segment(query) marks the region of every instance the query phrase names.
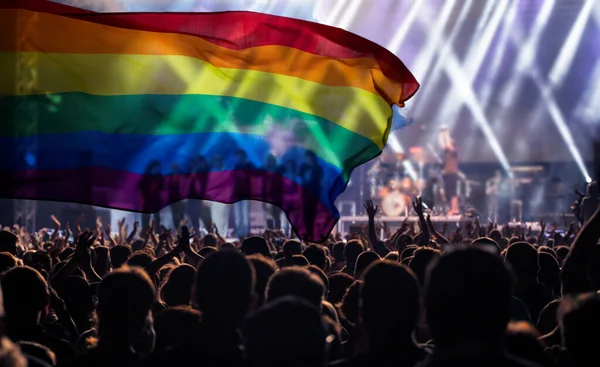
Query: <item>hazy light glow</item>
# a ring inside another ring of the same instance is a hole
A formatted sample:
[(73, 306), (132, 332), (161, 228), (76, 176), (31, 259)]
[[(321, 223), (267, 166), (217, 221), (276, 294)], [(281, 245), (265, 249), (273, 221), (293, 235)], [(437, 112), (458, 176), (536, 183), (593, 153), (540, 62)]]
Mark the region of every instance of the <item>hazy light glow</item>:
[(403, 18), (402, 24), (398, 30), (394, 35), (387, 47), (391, 52), (396, 53), (398, 52), (410, 29), (418, 14), (420, 9), (424, 2), (424, 0), (414, 0), (412, 4), (411, 8), (407, 14)]
[(435, 22), (428, 35), (427, 41), (423, 48), (419, 53), (414, 63), (415, 67), (412, 71), (417, 80), (421, 80), (425, 77), (428, 70), (434, 59), (435, 55), (440, 48), (444, 29), (455, 5), (456, 0), (446, 0), (438, 18)]
[(351, 0), (351, 1), (344, 13), (339, 23), (334, 24), (340, 28), (347, 29), (353, 21), (361, 5), (362, 1), (363, 0)]
[(545, 100), (545, 104), (556, 126), (564, 140), (568, 148), (585, 179), (589, 184), (592, 180), (586, 168), (582, 157), (574, 141), (571, 133), (567, 126), (565, 119), (553, 96), (552, 88), (544, 83), (536, 68), (532, 72), (534, 80), (542, 92)]
[(481, 102), (484, 109), (488, 107), (494, 88), (493, 81), (498, 73), (504, 57), (509, 38), (510, 31), (511, 31), (516, 18), (518, 6), (518, 1), (513, 0), (501, 29), (498, 44), (494, 51), (491, 69), (486, 76), (483, 85), (483, 89), (481, 93)]
[(497, 7), (496, 11), (494, 11), (483, 33), (476, 44), (471, 47), (467, 56), (467, 62), (465, 66), (465, 71), (470, 71), (473, 79), (476, 77), (485, 57), (489, 50), (492, 41), (501, 23), (503, 17), (509, 4), (509, 0), (502, 0)]
[[(509, 3), (505, 0), (496, 9), (491, 17), (491, 20), (484, 29), (482, 38), (475, 45), (471, 45), (470, 51), (466, 59), (465, 64), (471, 66), (463, 68), (454, 52), (449, 50), (442, 63), (447, 75), (452, 81), (452, 86), (458, 90), (458, 93), (448, 94), (445, 97), (443, 106), (438, 115), (442, 118), (455, 118), (462, 104), (452, 97), (460, 96), (463, 102), (470, 111), (473, 116), (475, 121), (483, 133), (496, 157), (509, 177), (511, 177), (510, 165), (506, 156), (500, 144), (493, 131), (474, 90), (473, 84), (481, 66), (483, 60), (488, 51), (491, 40), (496, 33), (503, 15)], [(485, 48), (475, 52), (472, 49)]]
[(550, 82), (554, 85), (560, 85), (571, 68), (572, 63), (576, 53), (577, 49), (580, 45), (584, 30), (592, 12), (593, 7), (595, 0), (587, 0), (581, 10), (563, 45), (558, 57), (551, 70), (549, 77)]
[[(436, 85), (439, 79), (442, 75), (442, 62), (452, 50), (451, 44), (452, 45), (456, 39), (468, 13), (473, 4), (473, 0), (468, 0), (463, 5), (459, 16), (452, 26), (452, 28), (449, 36), (445, 38), (438, 55), (435, 59), (434, 65), (431, 71), (427, 73), (420, 79), (421, 83), (425, 85), (427, 84)], [(419, 102), (427, 100), (435, 90), (434, 88), (426, 88), (420, 91), (421, 97), (415, 101), (417, 106), (426, 106), (423, 103), (419, 104)], [(427, 99), (422, 95), (427, 94)]]
[(501, 103), (505, 106), (509, 106), (512, 100), (519, 90), (523, 79), (523, 73), (535, 63), (535, 56), (540, 38), (551, 14), (556, 0), (545, 0), (540, 11), (537, 16), (532, 30), (529, 36), (525, 40), (521, 39), (516, 63), (508, 83), (504, 88), (500, 98)]
[[(530, 63), (522, 68), (528, 71), (527, 74), (531, 76), (537, 87), (540, 90), (542, 97), (538, 110), (544, 107), (547, 109), (555, 125), (573, 158), (581, 172), (586, 182), (591, 182), (591, 178), (588, 172), (583, 159), (568, 127), (565, 119), (554, 97), (552, 85), (545, 81), (535, 63), (535, 58), (525, 60)], [(521, 27), (517, 26), (513, 30), (511, 40), (517, 47), (522, 44), (520, 35), (523, 33)], [(514, 83), (518, 85), (519, 82)], [(556, 62), (558, 63), (558, 58)]]
[(334, 6), (332, 10), (331, 8), (330, 15), (325, 19), (324, 23), (330, 25), (334, 25), (337, 21), (338, 17), (339, 17), (341, 12), (347, 4), (347, 1), (337, 1)]

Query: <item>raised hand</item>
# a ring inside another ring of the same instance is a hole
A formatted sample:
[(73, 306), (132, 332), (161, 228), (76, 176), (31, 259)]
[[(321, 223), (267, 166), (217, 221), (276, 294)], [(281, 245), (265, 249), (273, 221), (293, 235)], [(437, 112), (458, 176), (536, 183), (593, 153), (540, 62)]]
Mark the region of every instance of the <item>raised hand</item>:
[(96, 235), (92, 232), (88, 231), (83, 233), (77, 238), (76, 247), (77, 249), (82, 248), (89, 249), (94, 243), (96, 239)]
[(189, 230), (186, 226), (182, 226), (181, 229), (181, 236), (179, 236), (178, 240), (178, 244), (174, 251), (189, 253), (191, 250), (190, 244), (189, 239), (190, 241), (190, 235)]
[(539, 222), (540, 224), (541, 229), (541, 233), (545, 234), (546, 227), (546, 223), (542, 217)]
[(147, 235), (151, 235), (154, 234), (154, 220), (150, 220), (147, 231)]
[(423, 211), (423, 207), (422, 198), (419, 196), (417, 196), (413, 201), (413, 208), (419, 217), (422, 217), (424, 212)]
[(368, 218), (373, 218), (375, 217), (378, 210), (378, 206), (374, 205), (372, 200), (366, 200), (364, 206), (368, 216), (370, 217)]
[(91, 251), (90, 249), (96, 240), (96, 236), (92, 231), (88, 231), (83, 233), (78, 237), (76, 245), (76, 249), (74, 255), (78, 266), (84, 271), (91, 268)]
[(428, 214), (426, 217), (426, 220), (429, 227), (432, 231), (436, 231), (435, 225), (434, 224), (431, 220), (431, 215)]
[(400, 229), (399, 230), (400, 233), (404, 233), (409, 227), (410, 225), (408, 219), (409, 221), (409, 217), (407, 216), (403, 221)]
[(57, 231), (61, 228), (61, 224), (55, 215), (51, 215), (51, 219), (55, 225)]

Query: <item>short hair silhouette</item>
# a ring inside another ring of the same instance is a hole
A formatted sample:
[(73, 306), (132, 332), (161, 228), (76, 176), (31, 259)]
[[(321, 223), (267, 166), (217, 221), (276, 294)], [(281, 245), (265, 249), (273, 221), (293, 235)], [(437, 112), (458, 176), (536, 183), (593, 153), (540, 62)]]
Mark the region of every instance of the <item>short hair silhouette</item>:
[(215, 247), (209, 246), (205, 246), (198, 250), (197, 254), (201, 256), (204, 258), (215, 252), (218, 252), (218, 249)]
[(0, 252), (7, 252), (17, 257), (17, 249), (18, 237), (10, 231), (4, 230), (0, 230)]
[(327, 262), (327, 256), (325, 251), (320, 245), (310, 244), (302, 253), (302, 255), (305, 256), (309, 263), (309, 264), (317, 266), (320, 270), (325, 270)]
[(0, 252), (0, 274), (1, 274), (12, 268), (16, 267), (18, 265), (18, 261), (16, 257), (10, 253), (8, 252)]
[(347, 242), (344, 248), (344, 258), (345, 256), (347, 266), (351, 266), (353, 268), (359, 255), (364, 251), (364, 247), (362, 243), (358, 240), (352, 240)]
[(453, 251), (442, 256), (430, 267), (426, 282), (426, 290), (425, 305), (431, 334), (438, 346), (449, 345), (462, 342), (494, 340), (503, 335), (509, 320), (512, 295), (511, 290), (512, 283), (509, 271), (499, 257), (475, 247)]
[(162, 352), (173, 346), (184, 345), (190, 342), (195, 336), (195, 332), (201, 325), (201, 313), (189, 307), (181, 306), (176, 306), (157, 313), (154, 319), (154, 326), (156, 334), (156, 338), (155, 351)]
[(246, 350), (249, 366), (271, 367), (288, 366), (327, 366), (327, 351), (328, 333), (319, 309), (309, 302), (299, 297), (287, 296), (274, 301), (261, 308), (258, 312), (251, 316), (244, 328), (244, 333), (246, 340)]
[(348, 288), (352, 285), (354, 281), (353, 277), (347, 274), (343, 273), (336, 273), (332, 275), (328, 278), (329, 286), (329, 291), (328, 295), (327, 300), (333, 304), (341, 302)]
[(313, 274), (318, 276), (322, 282), (325, 288), (324, 295), (326, 299), (328, 294), (329, 288), (329, 280), (325, 272), (318, 267), (314, 265), (309, 265), (306, 269)]
[(345, 242), (338, 242), (333, 245), (332, 253), (333, 257), (336, 262), (341, 262), (345, 260), (344, 255)]
[(507, 248), (505, 260), (510, 264), (512, 269), (518, 277), (521, 276), (528, 276), (533, 277), (538, 275), (538, 255), (536, 249), (530, 244), (526, 242), (515, 242)]
[(139, 339), (148, 323), (148, 318), (157, 298), (154, 285), (145, 271), (135, 267), (123, 267), (105, 276), (98, 286), (98, 331), (101, 342), (105, 337), (112, 343), (116, 342), (125, 345), (130, 345)]
[(190, 304), (191, 300), (191, 293), (195, 278), (195, 268), (188, 264), (184, 264), (175, 267), (170, 271), (161, 289), (161, 298), (169, 307), (180, 306), (186, 306)]
[(7, 319), (12, 322), (20, 320), (33, 320), (35, 317), (39, 321), (40, 314), (50, 301), (50, 294), (47, 282), (41, 274), (36, 269), (26, 266), (19, 266), (8, 270), (2, 277), (1, 282), (4, 299), (4, 307)]
[(270, 259), (258, 254), (247, 256), (254, 269), (256, 277), (256, 284), (255, 289), (260, 305), (264, 304), (265, 298), (265, 293), (268, 282), (270, 278), (274, 273), (278, 271), (278, 268), (274, 260)]
[(263, 237), (257, 236), (253, 236), (247, 238), (243, 240), (241, 245), (240, 250), (243, 254), (248, 255), (259, 254), (268, 258), (272, 257), (271, 256), (270, 249), (267, 242)]
[(384, 259), (387, 260), (395, 262), (398, 262), (400, 258), (399, 252), (393, 251), (385, 255)]
[(366, 324), (379, 330), (393, 328), (394, 332), (404, 332), (409, 336), (415, 327), (419, 318), (421, 303), (421, 297), (419, 283), (413, 271), (404, 265), (385, 260), (381, 260), (374, 263), (369, 266), (362, 277), (363, 283), (360, 291), (361, 295), (361, 317)]
[(128, 259), (132, 256), (132, 251), (129, 246), (121, 245), (115, 245), (110, 250), (110, 255), (112, 266), (116, 269), (120, 267), (126, 263)]
[(218, 244), (218, 241), (216, 236), (210, 233), (208, 234), (207, 234), (202, 238), (202, 242), (205, 247), (214, 247), (216, 248)]
[(302, 255), (293, 255), (292, 258), (292, 264), (290, 265), (302, 267), (306, 267), (310, 265), (307, 259)]
[(127, 265), (132, 266), (143, 268), (149, 265), (154, 261), (154, 257), (149, 254), (148, 252), (144, 251), (139, 251), (135, 253), (127, 260)]
[(429, 247), (420, 247), (413, 252), (412, 258), (409, 263), (409, 267), (413, 270), (418, 279), (420, 284), (424, 284), (427, 268), (432, 261), (439, 256), (441, 252), (439, 250)]
[(246, 315), (254, 294), (255, 284), (255, 274), (251, 264), (242, 253), (231, 251), (220, 251), (210, 255), (198, 266), (195, 285), (195, 300), (205, 320), (216, 321), (233, 326), (238, 325)]
[(309, 271), (307, 269), (293, 266), (294, 267), (287, 267), (274, 274), (268, 282), (266, 293), (266, 302), (269, 303), (286, 296), (295, 296), (304, 299), (320, 309), (324, 297), (325, 287), (320, 278)]
[(381, 259), (377, 253), (370, 251), (365, 251), (360, 254), (357, 259), (355, 264), (353, 277), (356, 279), (360, 279), (360, 278), (369, 265)]
[(286, 241), (285, 241), (282, 247), (282, 251), (287, 255), (300, 255), (302, 252), (302, 243), (296, 240), (288, 240)]
[(493, 239), (489, 237), (479, 237), (471, 242), (469, 246), (480, 246), (491, 250), (498, 254), (502, 251), (499, 244)]

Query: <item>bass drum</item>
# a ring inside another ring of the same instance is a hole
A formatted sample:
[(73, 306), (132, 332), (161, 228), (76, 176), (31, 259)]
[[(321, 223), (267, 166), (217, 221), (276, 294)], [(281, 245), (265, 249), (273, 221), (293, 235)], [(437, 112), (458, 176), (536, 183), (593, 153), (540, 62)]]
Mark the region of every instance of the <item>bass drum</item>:
[(382, 199), (381, 206), (382, 213), (386, 216), (391, 217), (398, 217), (404, 215), (407, 208), (409, 208), (410, 201), (410, 197), (395, 190), (387, 195)]

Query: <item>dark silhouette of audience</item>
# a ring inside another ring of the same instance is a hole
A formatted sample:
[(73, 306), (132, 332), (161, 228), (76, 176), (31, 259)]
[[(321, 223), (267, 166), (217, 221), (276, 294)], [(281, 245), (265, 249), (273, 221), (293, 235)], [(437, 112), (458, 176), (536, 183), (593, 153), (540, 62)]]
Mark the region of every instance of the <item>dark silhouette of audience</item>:
[[(229, 243), (217, 233), (191, 235), (185, 226), (178, 234), (155, 227), (148, 232), (112, 233), (99, 230), (73, 233), (72, 244), (67, 236), (41, 233), (34, 237), (15, 227), (0, 231), (0, 358), (0, 366), (268, 366), (520, 366), (575, 367), (595, 365), (600, 323), (600, 244), (600, 214), (597, 209), (584, 225), (561, 237), (543, 232), (536, 237), (488, 228), (449, 238), (434, 229), (422, 232), (403, 229), (386, 240), (365, 233), (349, 234), (345, 240), (336, 235), (321, 244), (305, 243), (274, 229)], [(369, 206), (372, 215), (378, 210), (374, 205)]]

